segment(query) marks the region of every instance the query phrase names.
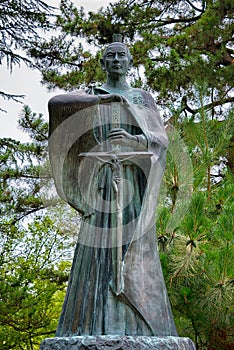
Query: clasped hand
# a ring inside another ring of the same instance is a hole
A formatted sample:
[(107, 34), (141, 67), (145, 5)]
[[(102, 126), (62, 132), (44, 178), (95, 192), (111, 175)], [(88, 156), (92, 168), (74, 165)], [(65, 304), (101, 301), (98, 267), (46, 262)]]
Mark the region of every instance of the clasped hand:
[[(108, 135), (108, 138), (112, 144), (118, 144), (124, 146), (129, 146), (134, 147), (137, 141), (137, 140), (136, 136), (132, 135), (122, 128), (115, 128), (111, 129)], [(102, 104), (108, 103), (115, 102), (127, 103), (127, 101), (123, 96), (116, 94), (102, 94), (104, 95), (99, 95), (99, 103)]]
[(113, 144), (119, 144), (123, 146), (134, 146), (134, 143), (137, 141), (135, 136), (133, 135), (132, 135), (122, 128), (112, 128), (108, 134), (108, 138), (111, 142)]

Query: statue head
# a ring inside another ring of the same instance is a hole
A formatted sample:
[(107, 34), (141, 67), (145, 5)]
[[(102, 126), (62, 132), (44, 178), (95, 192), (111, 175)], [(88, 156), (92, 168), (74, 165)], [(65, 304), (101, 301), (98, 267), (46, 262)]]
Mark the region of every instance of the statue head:
[(102, 58), (101, 61), (102, 68), (106, 71), (108, 75), (126, 75), (127, 71), (131, 68), (133, 61), (132, 57), (128, 48), (122, 41), (122, 35), (118, 34), (114, 34), (112, 43), (106, 47)]

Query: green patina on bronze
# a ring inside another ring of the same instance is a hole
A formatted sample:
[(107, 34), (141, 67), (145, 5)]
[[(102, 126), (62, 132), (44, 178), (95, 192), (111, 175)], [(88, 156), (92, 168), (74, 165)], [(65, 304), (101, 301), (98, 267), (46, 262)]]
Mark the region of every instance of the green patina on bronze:
[(126, 75), (132, 63), (132, 58), (126, 46), (118, 41), (107, 46), (100, 64), (107, 73), (107, 82), (101, 87), (92, 86), (85, 91), (56, 96), (49, 101), (50, 127), (49, 152), (57, 191), (61, 197), (82, 214), (81, 226), (66, 295), (56, 335), (60, 337), (79, 335), (129, 335), (164, 336), (177, 335), (163, 277), (158, 253), (154, 222), (157, 197), (164, 169), (167, 140), (164, 128), (153, 99), (149, 93), (140, 89), (133, 89), (127, 84)]

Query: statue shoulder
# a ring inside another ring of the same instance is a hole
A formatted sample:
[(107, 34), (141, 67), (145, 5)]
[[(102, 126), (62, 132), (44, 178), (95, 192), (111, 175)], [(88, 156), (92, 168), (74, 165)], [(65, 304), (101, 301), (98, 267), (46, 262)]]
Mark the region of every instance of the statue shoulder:
[(71, 93), (57, 95), (51, 98), (48, 103), (49, 117), (49, 135), (51, 135), (57, 127), (61, 124), (69, 117), (79, 112), (86, 110), (86, 114), (89, 107), (88, 113), (92, 114), (95, 107), (99, 101), (99, 97), (94, 95), (90, 95), (86, 93), (87, 92), (83, 90), (79, 90)]
[(147, 91), (139, 88), (133, 88), (133, 91), (142, 95), (142, 96), (146, 96), (153, 99), (152, 95)]
[(139, 88), (133, 88), (134, 95), (139, 96), (141, 96), (137, 98), (136, 96), (136, 101), (139, 101), (134, 103), (140, 104), (142, 104), (146, 107), (150, 109), (154, 109), (157, 110), (157, 108), (154, 100), (152, 96), (149, 92)]
[(48, 105), (50, 109), (50, 107), (76, 104), (83, 104), (92, 105), (97, 104), (99, 100), (97, 96), (88, 94), (85, 90), (78, 90), (76, 91), (64, 94), (60, 94), (53, 97), (49, 100)]

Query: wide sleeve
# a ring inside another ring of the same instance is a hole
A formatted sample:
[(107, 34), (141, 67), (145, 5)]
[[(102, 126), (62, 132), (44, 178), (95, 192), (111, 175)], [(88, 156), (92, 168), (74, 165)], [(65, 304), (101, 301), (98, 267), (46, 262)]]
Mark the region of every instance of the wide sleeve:
[(83, 214), (91, 211), (86, 199), (86, 194), (82, 192), (80, 184), (82, 178), (82, 187), (91, 191), (90, 186), (90, 182), (94, 175), (94, 168), (93, 164), (87, 164), (84, 166), (82, 157), (79, 156), (80, 153), (85, 153), (95, 148), (97, 142), (94, 137), (93, 130), (93, 121), (99, 100), (98, 96), (86, 94), (83, 90), (76, 93), (64, 94), (53, 97), (49, 102), (49, 156), (56, 189), (61, 198), (62, 198), (78, 211)]

